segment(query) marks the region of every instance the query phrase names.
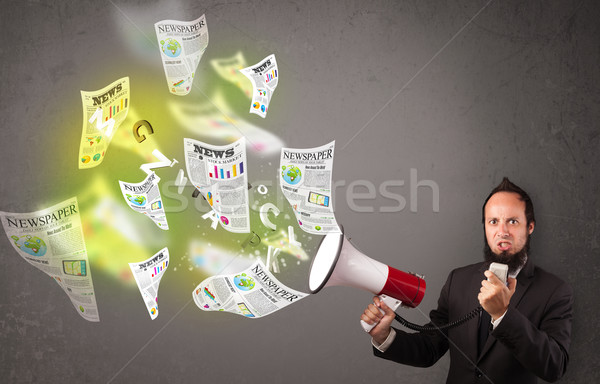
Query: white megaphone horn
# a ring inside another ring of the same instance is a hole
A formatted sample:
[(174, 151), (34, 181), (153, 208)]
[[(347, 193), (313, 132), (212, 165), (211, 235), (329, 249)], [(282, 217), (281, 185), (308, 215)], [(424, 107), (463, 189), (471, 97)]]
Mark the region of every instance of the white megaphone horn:
[[(312, 262), (309, 277), (309, 289), (311, 293), (318, 293), (323, 287), (338, 286), (347, 286), (359, 288), (380, 296), (388, 296), (397, 300), (393, 308), (386, 300), (386, 304), (394, 309), (399, 305), (413, 308), (420, 304), (425, 294), (426, 284), (423, 278), (415, 274), (401, 271), (368, 257), (358, 250), (343, 233), (331, 233), (323, 237)], [(367, 329), (364, 322), (363, 328)]]

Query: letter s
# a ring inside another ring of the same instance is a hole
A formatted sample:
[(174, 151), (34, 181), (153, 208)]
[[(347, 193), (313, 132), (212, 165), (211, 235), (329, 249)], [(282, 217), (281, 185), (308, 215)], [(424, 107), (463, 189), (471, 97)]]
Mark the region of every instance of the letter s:
[(399, 205), (391, 206), (383, 206), (379, 208), (379, 212), (399, 212), (403, 210), (406, 206), (406, 200), (402, 195), (393, 193), (386, 188), (390, 187), (403, 186), (404, 184), (404, 180), (385, 180), (379, 187), (379, 191), (383, 197), (397, 201)]

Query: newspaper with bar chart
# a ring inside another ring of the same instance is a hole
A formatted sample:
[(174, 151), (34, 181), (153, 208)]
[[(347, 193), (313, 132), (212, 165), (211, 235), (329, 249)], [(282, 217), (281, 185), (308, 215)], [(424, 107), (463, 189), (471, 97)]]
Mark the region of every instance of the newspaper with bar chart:
[(97, 91), (81, 91), (81, 95), (83, 107), (83, 121), (78, 163), (79, 169), (87, 169), (100, 165), (104, 159), (111, 140), (116, 130), (126, 118), (129, 109), (130, 99), (130, 94), (129, 77), (124, 77)]
[(169, 264), (169, 252), (167, 246), (145, 261), (134, 263), (128, 263), (132, 272), (141, 294), (150, 316), (152, 320), (156, 319), (158, 315), (158, 292), (160, 282)]
[(248, 185), (245, 137), (230, 144), (222, 146), (211, 145), (200, 141), (184, 137), (184, 150), (187, 174), (190, 181), (200, 192), (212, 208), (213, 222), (217, 222), (228, 231), (236, 233), (250, 233)]
[(252, 103), (249, 112), (258, 115), (265, 119), (273, 93), (278, 84), (279, 75), (277, 62), (273, 53), (260, 62), (255, 65), (240, 70), (251, 82), (253, 89)]

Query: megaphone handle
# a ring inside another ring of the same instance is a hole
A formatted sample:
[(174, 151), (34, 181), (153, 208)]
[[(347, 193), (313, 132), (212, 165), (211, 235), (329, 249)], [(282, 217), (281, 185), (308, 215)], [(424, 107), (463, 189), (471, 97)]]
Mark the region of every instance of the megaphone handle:
[[(389, 307), (394, 311), (401, 305), (401, 301), (398, 300), (392, 297), (385, 295), (380, 295), (379, 298)], [(371, 324), (367, 323), (362, 320), (360, 320), (362, 328), (368, 333), (369, 332), (378, 324), (378, 322)], [(384, 311), (380, 308), (378, 308), (383, 315)]]

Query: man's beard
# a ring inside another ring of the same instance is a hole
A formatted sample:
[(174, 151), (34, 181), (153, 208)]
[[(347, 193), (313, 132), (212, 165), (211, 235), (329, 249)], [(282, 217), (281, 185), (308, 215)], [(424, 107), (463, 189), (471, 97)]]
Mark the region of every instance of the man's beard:
[(513, 275), (514, 273), (525, 265), (529, 253), (530, 243), (530, 235), (528, 235), (527, 240), (524, 246), (517, 252), (513, 254), (508, 254), (508, 252), (504, 251), (498, 254), (493, 252), (489, 246), (486, 239), (484, 242), (484, 260), (489, 263), (494, 262), (500, 263), (508, 265), (508, 274)]

